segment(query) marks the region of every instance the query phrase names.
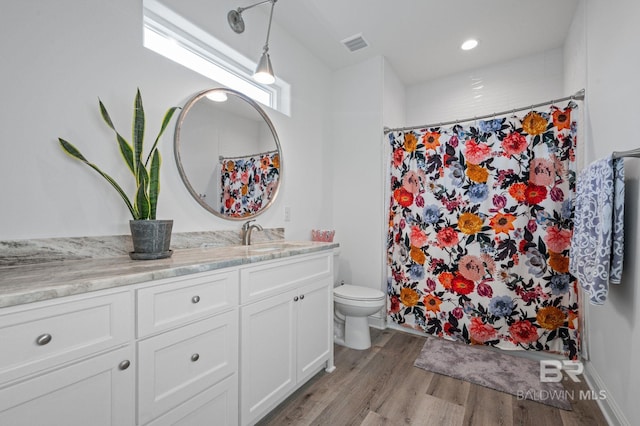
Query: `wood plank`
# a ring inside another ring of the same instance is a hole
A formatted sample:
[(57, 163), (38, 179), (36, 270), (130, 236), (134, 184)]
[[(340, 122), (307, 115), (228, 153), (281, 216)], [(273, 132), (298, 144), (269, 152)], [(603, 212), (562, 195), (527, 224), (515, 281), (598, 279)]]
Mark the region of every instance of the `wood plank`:
[(261, 420), (258, 424), (263, 426), (270, 425), (299, 425), (312, 424), (311, 420), (318, 416), (339, 397), (339, 390), (351, 388), (351, 382), (359, 377), (379, 351), (381, 351), (394, 334), (387, 331), (380, 331), (374, 332), (372, 329), (372, 347), (366, 351), (359, 351), (336, 345), (334, 352), (336, 370), (330, 374), (323, 372), (318, 374)]
[(471, 384), (468, 392), (468, 396), (465, 402), (465, 415), (463, 424), (468, 425), (475, 425), (482, 426), (486, 425), (505, 426), (510, 426), (514, 425), (514, 419), (512, 403), (513, 396), (507, 393), (501, 392), (475, 384)]
[(605, 426), (608, 424), (597, 403), (598, 398), (606, 398), (606, 394), (592, 392), (585, 381), (575, 382), (565, 375), (563, 382), (565, 389), (574, 397), (571, 399), (572, 411), (560, 410), (560, 415), (563, 422), (563, 426), (580, 426), (584, 425)]
[(414, 426), (462, 426), (465, 413), (465, 408), (461, 406), (442, 399), (425, 394), (418, 401), (417, 399), (412, 411), (407, 413), (404, 424)]
[(372, 411), (370, 411), (360, 425), (361, 426), (396, 426), (391, 420)]
[(440, 374), (432, 374), (434, 376), (426, 393), (435, 397), (460, 405), (464, 405), (467, 400), (470, 388), (471, 388), (471, 383)]
[(379, 405), (378, 401), (385, 400), (392, 389), (384, 387), (397, 374), (394, 370), (407, 368), (407, 359), (413, 359), (416, 355), (407, 356), (406, 346), (415, 338), (404, 333), (393, 333), (392, 337), (388, 343), (384, 345), (384, 349), (378, 352), (368, 364), (366, 369), (362, 370), (358, 376), (350, 384), (347, 388), (341, 390), (332, 405), (324, 409), (316, 419), (317, 424), (335, 425), (339, 424), (352, 425), (359, 425), (363, 420), (369, 410), (376, 411), (373, 407)]
[(518, 399), (512, 396), (513, 414), (513, 424), (521, 426), (557, 426), (561, 424), (561, 420), (558, 413), (559, 409), (534, 401), (522, 399)]

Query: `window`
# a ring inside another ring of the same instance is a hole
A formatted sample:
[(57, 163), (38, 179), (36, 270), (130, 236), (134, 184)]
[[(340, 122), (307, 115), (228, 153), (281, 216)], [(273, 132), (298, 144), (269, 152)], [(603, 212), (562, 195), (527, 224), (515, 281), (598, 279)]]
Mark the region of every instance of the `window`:
[(260, 84), (251, 78), (257, 64), (168, 8), (156, 0), (144, 0), (144, 46), (153, 51), (225, 86), (243, 93), (258, 102), (290, 116), (290, 85), (278, 78), (273, 85)]

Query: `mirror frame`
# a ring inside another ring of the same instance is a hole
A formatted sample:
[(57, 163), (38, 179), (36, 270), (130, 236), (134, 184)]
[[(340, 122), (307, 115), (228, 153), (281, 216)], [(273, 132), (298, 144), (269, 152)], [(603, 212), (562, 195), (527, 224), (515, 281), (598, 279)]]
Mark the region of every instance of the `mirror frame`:
[[(232, 89), (224, 88), (215, 88), (201, 91), (197, 93), (188, 100), (182, 109), (176, 123), (174, 138), (174, 155), (179, 174), (188, 191), (191, 195), (201, 206), (214, 215), (223, 219), (237, 221), (245, 221), (257, 217), (269, 208), (277, 198), (283, 178), (283, 164), (282, 151), (278, 135), (272, 122), (264, 110), (252, 99), (240, 92)], [(276, 187), (272, 196), (266, 204), (257, 212), (253, 214), (241, 217), (225, 216), (203, 200), (192, 186), (187, 177), (181, 160), (180, 151), (181, 143), (180, 132), (185, 119), (190, 110), (196, 102), (209, 94), (215, 92), (222, 92), (230, 96), (234, 96), (246, 102), (256, 110), (268, 126), (273, 136), (279, 156), (279, 177)]]

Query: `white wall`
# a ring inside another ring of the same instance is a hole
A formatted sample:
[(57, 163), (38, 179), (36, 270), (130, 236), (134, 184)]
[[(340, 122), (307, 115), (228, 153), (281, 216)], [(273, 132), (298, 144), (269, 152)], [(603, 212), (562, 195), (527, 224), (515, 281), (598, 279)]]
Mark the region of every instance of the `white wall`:
[(333, 75), (331, 94), (330, 141), (332, 154), (333, 198), (333, 221), (336, 232), (335, 240), (341, 244), (340, 269), (339, 278), (353, 284), (381, 289), (383, 280), (381, 271), (383, 247), (381, 240), (383, 193), (381, 189), (383, 179), (382, 166), (382, 140), (383, 118), (382, 112), (383, 92), (383, 57), (375, 57), (361, 63), (336, 71)]
[[(640, 67), (640, 57), (636, 54), (640, 31), (637, 23), (640, 18), (640, 3), (634, 0), (612, 2), (605, 0), (591, 0), (582, 2), (576, 13), (565, 48), (567, 61), (565, 83), (568, 89), (585, 84), (587, 112), (585, 119), (586, 144), (583, 156), (587, 164), (612, 152), (640, 148), (640, 139), (634, 136), (640, 110), (638, 99), (640, 88), (637, 71)], [(616, 424), (636, 424), (640, 416), (640, 406), (637, 401), (640, 393), (640, 305), (640, 266), (636, 260), (640, 243), (640, 159), (625, 159), (626, 190), (625, 205), (625, 249), (624, 270), (621, 285), (611, 285), (606, 305), (588, 307), (586, 316), (590, 361), (587, 368), (597, 385), (606, 391), (607, 399), (602, 401), (603, 407)]]
[(563, 53), (561, 49), (555, 49), (543, 53), (433, 80), (407, 87), (406, 92), (407, 105), (406, 109), (407, 125), (420, 125), (466, 119), (487, 114), (491, 114), (542, 102), (572, 94), (563, 91)]
[[(385, 58), (383, 65), (383, 103), (382, 107), (383, 115), (383, 121), (385, 126), (391, 128), (404, 126), (406, 119), (406, 94), (404, 85), (391, 65)], [(387, 141), (385, 137), (385, 146)], [(385, 161), (389, 158), (388, 156)]]
[[(0, 196), (3, 219), (0, 223), (0, 240), (74, 236), (128, 234), (129, 213), (117, 194), (95, 172), (64, 154), (57, 144), (57, 137), (63, 137), (76, 145), (89, 158), (120, 182), (131, 180), (118, 153), (113, 136), (101, 120), (97, 106), (98, 95), (107, 107), (117, 128), (127, 136), (131, 127), (132, 105), (136, 87), (140, 87), (147, 117), (147, 139), (155, 137), (164, 111), (170, 106), (183, 104), (194, 93), (217, 84), (161, 57), (142, 47), (142, 0), (61, 0), (54, 1), (9, 2), (0, 15), (2, 68), (0, 114), (0, 144), (4, 153), (0, 156)], [(292, 84), (292, 117), (268, 110), (279, 134), (283, 150), (284, 180), (278, 200), (271, 209), (258, 218), (265, 227), (285, 227), (287, 238), (310, 239), (310, 228), (331, 223), (331, 209), (325, 202), (327, 195), (324, 172), (326, 105), (330, 71), (293, 38), (274, 25), (270, 42), (272, 61), (277, 74)], [(158, 218), (173, 218), (176, 232), (240, 228), (240, 224), (215, 217), (200, 207), (190, 196), (180, 180), (173, 156), (173, 122), (160, 143), (163, 160)], [(257, 57), (264, 42), (264, 30), (256, 24), (242, 36), (233, 34), (226, 21), (227, 11), (238, 6), (233, 0), (219, 0), (207, 4), (215, 9), (208, 16), (220, 22), (215, 24), (226, 40), (247, 57)], [(283, 206), (291, 206), (291, 222), (284, 222)], [(129, 191), (134, 185), (121, 183)]]

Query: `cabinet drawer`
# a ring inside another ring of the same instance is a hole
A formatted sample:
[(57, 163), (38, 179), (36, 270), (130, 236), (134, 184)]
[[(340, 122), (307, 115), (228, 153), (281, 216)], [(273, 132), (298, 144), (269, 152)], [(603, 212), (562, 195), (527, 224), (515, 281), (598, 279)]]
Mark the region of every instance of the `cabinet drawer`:
[(0, 352), (0, 383), (41, 370), (48, 367), (126, 343), (133, 338), (132, 322), (133, 318), (131, 293), (128, 291), (98, 296), (85, 296), (78, 298), (66, 298), (62, 301), (37, 303), (22, 306), (20, 310), (12, 310), (6, 314), (0, 313), (0, 341), (2, 345)]
[(227, 426), (238, 426), (238, 377), (234, 374), (214, 386), (199, 394), (173, 410), (151, 422), (146, 426), (191, 426), (206, 425)]
[(238, 272), (235, 270), (222, 272), (210, 272), (186, 278), (176, 278), (160, 281), (156, 285), (138, 290), (137, 295), (138, 317), (138, 336), (142, 337), (188, 323), (237, 306), (238, 302)]
[(186, 326), (151, 337), (138, 343), (139, 411), (139, 423), (143, 424), (174, 408), (237, 371), (238, 323), (238, 310), (234, 310), (208, 318)]
[(317, 255), (294, 257), (280, 261), (266, 262), (241, 269), (241, 304), (248, 303), (274, 295), (292, 288), (303, 283), (308, 280), (313, 280), (323, 277), (333, 277), (332, 262), (332, 252)]

